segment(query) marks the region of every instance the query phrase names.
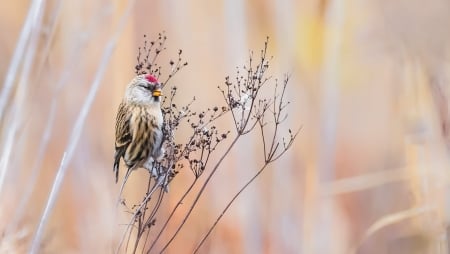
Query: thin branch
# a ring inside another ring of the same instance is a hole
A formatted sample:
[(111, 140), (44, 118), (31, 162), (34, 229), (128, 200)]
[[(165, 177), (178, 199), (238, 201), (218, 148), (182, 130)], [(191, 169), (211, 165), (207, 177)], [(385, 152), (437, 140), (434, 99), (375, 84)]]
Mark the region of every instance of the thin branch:
[(161, 253), (163, 253), (175, 238), (187, 220), (190, 216), (195, 206), (210, 180), (221, 164), (222, 162), (229, 153), (239, 139), (240, 135), (238, 134), (216, 164), (212, 170), (203, 184), (200, 190), (196, 196), (194, 201), (189, 210), (185, 216), (181, 224), (180, 224), (175, 232), (169, 240), (164, 246), (160, 252)]
[(188, 188), (180, 199), (172, 210), (169, 216), (166, 220), (164, 224), (160, 230), (156, 237), (153, 241), (152, 244), (147, 252), (149, 254), (165, 230), (170, 220), (171, 220), (177, 209), (183, 202), (186, 197), (190, 192), (195, 185), (198, 179), (199, 178), (195, 178), (194, 180)]
[(234, 202), (245, 189), (258, 177), (269, 164), (270, 163), (265, 163), (257, 173), (249, 180), (246, 183), (233, 197), (227, 204), (215, 221), (211, 227), (209, 229), (205, 235), (200, 241), (196, 248), (194, 249), (193, 253), (197, 253), (208, 237), (214, 229), (221, 219), (231, 206)]
[[(277, 94), (277, 85), (275, 81), (275, 91), (272, 99), (260, 99), (260, 91), (272, 77), (265, 77), (269, 64), (266, 54), (267, 50), (267, 40), (260, 56), (260, 62), (253, 66), (253, 56), (251, 52), (248, 65), (242, 67), (247, 73), (242, 76), (238, 67), (234, 81), (232, 83), (229, 77), (225, 78), (225, 89), (218, 87), (227, 105), (220, 111), (218, 106), (197, 112), (190, 110), (190, 104), (179, 109), (173, 101), (176, 91), (176, 87), (172, 87), (168, 101), (164, 100), (162, 109), (164, 120), (163, 133), (166, 138), (164, 142), (165, 153), (162, 162), (151, 170), (157, 172), (155, 189), (147, 193), (140, 205), (133, 207), (134, 212), (120, 243), (117, 249), (119, 251), (126, 235), (130, 239), (133, 229), (137, 229), (137, 236), (134, 242), (133, 253), (137, 251), (140, 239), (145, 235), (145, 240), (142, 251), (144, 252), (148, 240), (150, 228), (153, 226), (164, 195), (163, 188), (166, 190), (168, 184), (177, 172), (176, 167), (182, 168), (187, 163), (196, 178), (184, 193), (165, 221), (146, 253), (150, 253), (155, 247), (177, 210), (192, 191), (194, 187), (210, 162), (211, 155), (221, 141), (226, 138), (231, 131), (220, 133), (213, 122), (230, 111), (232, 120), (235, 126), (236, 135), (220, 157), (213, 165), (199, 191), (194, 194), (194, 198), (183, 218), (160, 251), (162, 253), (169, 247), (186, 223), (199, 201), (211, 179), (237, 142), (242, 136), (251, 133), (258, 125), (261, 129), (264, 151), (264, 165), (256, 175), (246, 183), (227, 205), (219, 218), (202, 241), (201, 245), (227, 210), (238, 196), (254, 181), (269, 164), (282, 156), (291, 146), (297, 134), (292, 135), (291, 130), (288, 143), (283, 139), (283, 148), (277, 140), (278, 125), (288, 117), (281, 113), (289, 103), (284, 103), (283, 99), (288, 78), (285, 78), (285, 83), (281, 95)], [(183, 120), (191, 127), (192, 133), (185, 143), (176, 143), (174, 135)], [(151, 73), (161, 74), (161, 66), (157, 66), (156, 59), (160, 52), (164, 50), (165, 36), (162, 38), (160, 33), (159, 43), (152, 61), (146, 68)], [(264, 119), (267, 112), (272, 112), (275, 128), (271, 140), (271, 144), (267, 144), (265, 128), (267, 124)], [(137, 70), (138, 74), (148, 62), (153, 44), (148, 49), (146, 43), (143, 50), (146, 54), (141, 62), (141, 50), (139, 49)], [(183, 65), (180, 50), (177, 62), (171, 61), (172, 71), (166, 80), (166, 84)], [(151, 203), (152, 209), (150, 215), (145, 214), (150, 205), (150, 199), (157, 187), (161, 187), (157, 201)]]
[[(145, 197), (131, 217), (130, 221), (127, 225), (127, 227), (118, 246), (116, 250), (116, 253), (119, 253), (121, 247), (122, 247), (124, 239), (126, 234), (134, 224), (134, 223), (139, 216), (142, 211), (146, 206), (147, 202), (148, 202), (152, 195), (158, 188), (162, 186), (162, 181), (159, 181), (155, 183), (153, 188), (152, 189)], [(131, 236), (131, 233), (128, 235)]]

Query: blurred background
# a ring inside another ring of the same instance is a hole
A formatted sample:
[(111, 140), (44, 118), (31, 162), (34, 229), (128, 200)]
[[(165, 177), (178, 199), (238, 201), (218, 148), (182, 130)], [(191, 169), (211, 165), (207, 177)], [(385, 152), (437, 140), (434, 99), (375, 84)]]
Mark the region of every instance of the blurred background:
[[(449, 203), (449, 147), (450, 3), (444, 0), (347, 1), (343, 0), (273, 0), (109, 1), (18, 0), (3, 2), (0, 8), (0, 79), (0, 253), (28, 253), (34, 238), (38, 253), (113, 253), (130, 215), (115, 206), (119, 186), (114, 183), (112, 168), (113, 163), (115, 114), (127, 83), (133, 78), (138, 46), (143, 46), (144, 34), (151, 40), (164, 30), (168, 39), (162, 62), (175, 57), (179, 48), (189, 63), (171, 82), (179, 87), (178, 101), (185, 104), (195, 95), (198, 108), (224, 104), (216, 87), (224, 82), (224, 76), (235, 74), (235, 66), (246, 64), (250, 50), (259, 51), (269, 35), (269, 53), (273, 58), (269, 73), (275, 77), (292, 73), (287, 97), (291, 102), (286, 128), (303, 127), (291, 150), (262, 174), (238, 199), (224, 217), (200, 252), (211, 253), (449, 253), (448, 235)], [(166, 253), (190, 253), (233, 195), (262, 165), (260, 134), (241, 140), (214, 177), (190, 219)], [(160, 211), (162, 215), (169, 213), (194, 177), (188, 169), (182, 169), (173, 182)], [(134, 172), (124, 194), (139, 201), (146, 189), (146, 171)], [(54, 204), (44, 213), (55, 179), (60, 184)], [(231, 120), (220, 128), (232, 129)], [(180, 220), (183, 208), (174, 220)], [(161, 245), (166, 241), (168, 236), (163, 235)]]

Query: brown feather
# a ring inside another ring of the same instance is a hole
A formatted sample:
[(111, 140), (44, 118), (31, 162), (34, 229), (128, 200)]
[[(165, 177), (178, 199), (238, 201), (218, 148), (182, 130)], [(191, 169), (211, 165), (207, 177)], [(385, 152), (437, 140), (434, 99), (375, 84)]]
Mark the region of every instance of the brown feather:
[(118, 180), (118, 175), (120, 159), (124, 156), (128, 146), (132, 141), (132, 137), (130, 131), (130, 117), (131, 115), (126, 103), (123, 102), (119, 105), (119, 109), (116, 118), (116, 122), (115, 131), (116, 129), (115, 137), (116, 135), (115, 144), (115, 160), (113, 170), (115, 173), (115, 177), (117, 183)]
[(116, 183), (118, 176), (118, 163), (121, 157), (129, 169), (132, 168), (141, 167), (150, 155), (155, 159), (159, 157), (161, 152), (162, 138), (162, 132), (161, 128), (162, 124), (162, 119), (158, 119), (154, 116), (160, 115), (157, 110), (161, 110), (158, 108), (137, 104), (126, 105), (125, 103), (120, 103), (119, 110), (117, 117), (116, 130), (116, 151), (115, 160), (118, 162), (114, 166), (114, 170), (116, 174)]

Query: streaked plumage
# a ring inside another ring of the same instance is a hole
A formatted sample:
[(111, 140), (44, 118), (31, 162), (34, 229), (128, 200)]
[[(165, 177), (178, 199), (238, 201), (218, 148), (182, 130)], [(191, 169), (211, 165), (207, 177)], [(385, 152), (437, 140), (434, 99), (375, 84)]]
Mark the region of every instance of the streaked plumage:
[(160, 86), (156, 79), (150, 75), (139, 75), (131, 81), (128, 86), (123, 100), (119, 107), (116, 119), (116, 133), (114, 170), (117, 183), (120, 160), (122, 157), (129, 171), (142, 167), (152, 170), (152, 165), (154, 160), (160, 160), (163, 154), (162, 147), (163, 136), (162, 131), (163, 118), (160, 106)]

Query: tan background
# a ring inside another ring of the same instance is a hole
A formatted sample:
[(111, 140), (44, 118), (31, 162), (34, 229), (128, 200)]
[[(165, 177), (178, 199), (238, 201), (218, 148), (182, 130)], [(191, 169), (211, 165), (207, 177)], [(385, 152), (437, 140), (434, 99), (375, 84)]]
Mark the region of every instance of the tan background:
[[(129, 3), (125, 1), (55, 1), (44, 2), (42, 24), (36, 22), (9, 97), (0, 126), (1, 158), (0, 170), (4, 176), (0, 184), (0, 250), (11, 253), (23, 253), (28, 251), (64, 152), (68, 149), (72, 130), (99, 68), (108, 42), (115, 45), (75, 150), (42, 240), (41, 253), (111, 253), (123, 228), (115, 216), (114, 204), (118, 189), (113, 180), (112, 169), (114, 118), (126, 84), (133, 77), (136, 53), (146, 33), (151, 39), (164, 29), (168, 38), (166, 57), (174, 56), (180, 47), (189, 65), (172, 80), (179, 87), (181, 104), (196, 95), (199, 108), (219, 104), (220, 94), (216, 88), (226, 76), (234, 74), (235, 66), (246, 62), (250, 48), (259, 51), (266, 36), (270, 36), (269, 54), (274, 56), (269, 73), (280, 78), (284, 72), (292, 73), (288, 97), (291, 102), (288, 127), (304, 126), (292, 150), (270, 168), (240, 197), (215, 230), (202, 252), (208, 253), (349, 253), (358, 245), (357, 253), (448, 253), (447, 240), (449, 164), (448, 139), (448, 104), (450, 73), (450, 4), (443, 0), (354, 1), (335, 0), (229, 1), (136, 1), (124, 28), (120, 29), (120, 19)], [(255, 173), (261, 163), (259, 135), (244, 138), (216, 175), (192, 217), (167, 253), (186, 253), (192, 249), (236, 190)], [(4, 1), (0, 9), (0, 79), (4, 81), (32, 1)], [(167, 213), (174, 205), (193, 176), (187, 169), (177, 176), (160, 212)], [(147, 173), (141, 171), (134, 174), (126, 193), (131, 199), (143, 192), (146, 183), (138, 180)], [(31, 61), (29, 75), (24, 71), (27, 61)], [(46, 128), (49, 134), (48, 145), (44, 145)], [(114, 41), (114, 34), (121, 30), (119, 39)], [(8, 146), (8, 137), (14, 137), (12, 145)], [(33, 166), (39, 177), (33, 178)], [(232, 128), (225, 123), (222, 128)]]

